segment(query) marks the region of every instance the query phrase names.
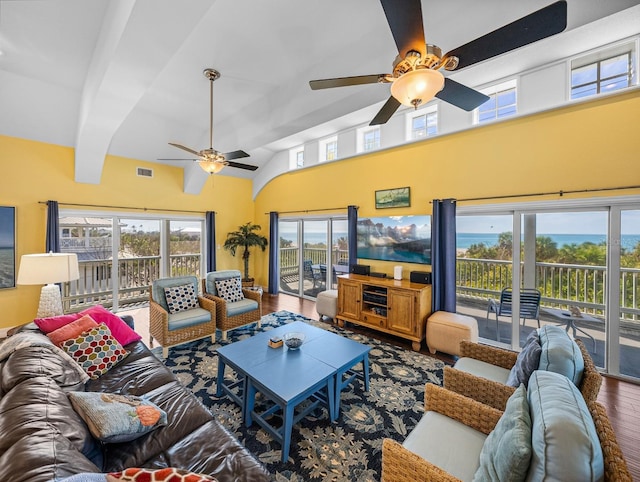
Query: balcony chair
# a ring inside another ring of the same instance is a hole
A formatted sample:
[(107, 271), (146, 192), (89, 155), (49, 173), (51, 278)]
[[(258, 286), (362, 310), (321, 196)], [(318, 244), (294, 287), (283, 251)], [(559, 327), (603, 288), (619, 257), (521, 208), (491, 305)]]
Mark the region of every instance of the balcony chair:
[(321, 271), (316, 265), (315, 269), (311, 260), (303, 260), (303, 278), (306, 280), (310, 280), (313, 284), (313, 289), (317, 289), (318, 285), (322, 280)]
[[(524, 327), (526, 319), (536, 320), (540, 329), (540, 306), (541, 294), (539, 290), (535, 289), (520, 289), (520, 316)], [(493, 299), (489, 300), (486, 316), (488, 321), (490, 313), (494, 313), (496, 321), (496, 331), (497, 341), (500, 341), (499, 323), (498, 316), (512, 316), (512, 292), (511, 288), (504, 288), (501, 292), (499, 301)]]
[[(198, 295), (198, 282), (196, 276), (182, 276), (184, 277), (164, 278), (153, 281), (150, 293), (150, 315), (149, 320), (150, 344), (152, 348), (154, 338), (163, 348), (163, 356), (167, 358), (169, 347), (211, 336), (211, 341), (215, 343), (216, 319), (216, 309), (215, 302)], [(171, 298), (167, 302), (167, 295)]]
[(227, 340), (227, 331), (256, 322), (259, 329), (262, 309), (261, 300), (261, 293), (247, 289), (241, 288), (241, 274), (239, 270), (224, 270), (207, 273), (202, 282), (202, 288), (203, 296), (211, 300), (215, 301), (217, 326), (222, 331), (222, 340)]

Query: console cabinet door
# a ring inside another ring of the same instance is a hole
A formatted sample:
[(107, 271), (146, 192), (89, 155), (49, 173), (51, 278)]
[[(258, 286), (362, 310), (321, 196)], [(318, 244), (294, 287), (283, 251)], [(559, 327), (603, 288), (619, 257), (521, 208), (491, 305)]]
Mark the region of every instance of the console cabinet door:
[(338, 289), (339, 315), (357, 320), (360, 318), (361, 312), (361, 283), (348, 280), (338, 279)]
[(412, 335), (416, 335), (416, 325), (414, 321), (414, 301), (416, 296), (412, 291), (406, 290), (388, 289), (388, 296), (387, 327), (391, 330), (401, 333)]

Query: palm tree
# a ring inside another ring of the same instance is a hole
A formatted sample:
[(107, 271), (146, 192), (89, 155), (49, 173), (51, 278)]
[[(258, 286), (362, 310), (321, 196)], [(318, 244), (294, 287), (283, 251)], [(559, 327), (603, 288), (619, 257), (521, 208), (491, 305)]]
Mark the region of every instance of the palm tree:
[(223, 248), (229, 250), (234, 257), (238, 248), (244, 248), (242, 255), (244, 263), (244, 276), (243, 281), (252, 281), (252, 278), (249, 278), (249, 261), (250, 253), (249, 248), (256, 246), (260, 247), (264, 253), (268, 243), (267, 238), (256, 232), (260, 230), (261, 226), (249, 222), (240, 226), (238, 230), (228, 233)]

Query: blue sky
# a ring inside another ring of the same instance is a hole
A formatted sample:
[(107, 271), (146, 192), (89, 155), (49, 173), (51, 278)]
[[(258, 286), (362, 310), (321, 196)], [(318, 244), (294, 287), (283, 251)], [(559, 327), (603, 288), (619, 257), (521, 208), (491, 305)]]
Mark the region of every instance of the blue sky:
[[(540, 213), (538, 213), (536, 221), (536, 231), (541, 234), (592, 234), (607, 235), (607, 212), (601, 211), (593, 212)], [(457, 231), (461, 233), (498, 233), (512, 231), (512, 217), (508, 215), (500, 215), (498, 216), (458, 216), (456, 220)], [(622, 234), (640, 234), (640, 210), (622, 212)]]

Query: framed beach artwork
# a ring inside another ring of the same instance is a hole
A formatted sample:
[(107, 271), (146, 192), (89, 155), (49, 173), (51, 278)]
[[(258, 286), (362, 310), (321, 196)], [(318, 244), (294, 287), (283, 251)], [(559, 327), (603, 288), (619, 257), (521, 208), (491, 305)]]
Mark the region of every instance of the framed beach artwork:
[(15, 236), (16, 228), (15, 207), (0, 206), (0, 289), (15, 288), (16, 262), (16, 257), (15, 253), (16, 245)]
[(375, 191), (375, 205), (376, 209), (402, 207), (410, 207), (410, 187), (403, 187), (391, 189)]

